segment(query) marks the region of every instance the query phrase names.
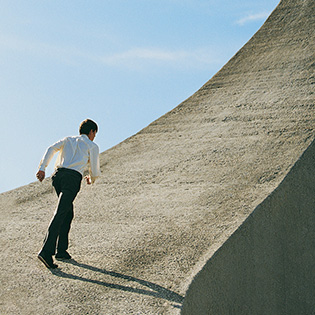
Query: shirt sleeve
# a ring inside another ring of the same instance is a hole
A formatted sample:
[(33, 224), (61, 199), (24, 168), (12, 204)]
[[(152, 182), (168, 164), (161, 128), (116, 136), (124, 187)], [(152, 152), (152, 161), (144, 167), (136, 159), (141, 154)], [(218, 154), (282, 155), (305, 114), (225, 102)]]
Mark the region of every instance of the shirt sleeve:
[(90, 167), (89, 171), (92, 183), (94, 183), (98, 176), (99, 177), (101, 174), (100, 170), (99, 153), (99, 149), (97, 145), (95, 145), (90, 151)]
[(64, 143), (65, 140), (63, 139), (50, 146), (46, 151), (39, 165), (39, 170), (46, 172), (44, 171), (52, 159), (55, 153), (59, 151), (63, 147)]

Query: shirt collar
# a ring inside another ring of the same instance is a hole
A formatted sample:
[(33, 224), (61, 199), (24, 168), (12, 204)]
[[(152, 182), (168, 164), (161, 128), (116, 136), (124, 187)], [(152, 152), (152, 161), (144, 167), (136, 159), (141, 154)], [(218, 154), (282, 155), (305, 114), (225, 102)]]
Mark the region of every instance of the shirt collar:
[(86, 134), (81, 134), (80, 136), (85, 138), (89, 140), (90, 141), (91, 141)]

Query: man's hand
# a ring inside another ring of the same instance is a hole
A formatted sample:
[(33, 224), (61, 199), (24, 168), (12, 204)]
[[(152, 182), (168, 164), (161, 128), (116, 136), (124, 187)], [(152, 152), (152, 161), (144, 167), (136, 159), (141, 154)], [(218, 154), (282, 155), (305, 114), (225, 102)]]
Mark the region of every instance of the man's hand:
[(40, 170), (39, 170), (36, 175), (37, 179), (41, 182), (44, 180), (45, 176), (45, 172)]
[(92, 182), (90, 176), (85, 176), (86, 183), (89, 185), (93, 183)]

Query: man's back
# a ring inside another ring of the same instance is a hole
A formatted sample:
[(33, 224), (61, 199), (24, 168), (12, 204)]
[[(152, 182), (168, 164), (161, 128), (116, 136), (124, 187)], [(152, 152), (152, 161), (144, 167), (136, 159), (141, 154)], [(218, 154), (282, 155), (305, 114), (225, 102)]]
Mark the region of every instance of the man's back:
[(40, 170), (44, 171), (47, 166), (51, 160), (54, 154), (59, 151), (58, 157), (56, 161), (56, 168), (68, 168), (77, 171), (83, 175), (85, 168), (89, 163), (89, 165), (92, 180), (96, 178), (100, 175), (99, 166), (99, 148), (94, 142), (90, 140), (88, 136), (84, 134), (77, 136), (73, 136), (67, 137), (57, 142), (48, 148), (40, 164)]
[(78, 136), (67, 137), (62, 140), (60, 151), (56, 164), (57, 167), (63, 167), (72, 169), (76, 170), (82, 174), (83, 174), (85, 166), (87, 165), (90, 159), (90, 155), (98, 155), (98, 149), (97, 145), (90, 140), (88, 138), (86, 135), (82, 135)]

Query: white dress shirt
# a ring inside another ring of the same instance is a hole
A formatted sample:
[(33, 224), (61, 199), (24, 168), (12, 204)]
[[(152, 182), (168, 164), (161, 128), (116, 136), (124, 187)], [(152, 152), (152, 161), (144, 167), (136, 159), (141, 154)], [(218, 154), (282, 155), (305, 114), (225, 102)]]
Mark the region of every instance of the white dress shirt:
[(52, 159), (55, 153), (59, 151), (59, 154), (57, 158), (55, 168), (65, 168), (72, 169), (78, 171), (82, 176), (87, 165), (89, 166), (89, 171), (92, 183), (94, 183), (95, 179), (100, 176), (99, 150), (98, 146), (94, 142), (89, 139), (87, 135), (83, 134), (78, 136), (67, 137), (57, 142), (48, 148), (45, 153), (41, 161), (39, 166), (39, 170), (44, 171)]

